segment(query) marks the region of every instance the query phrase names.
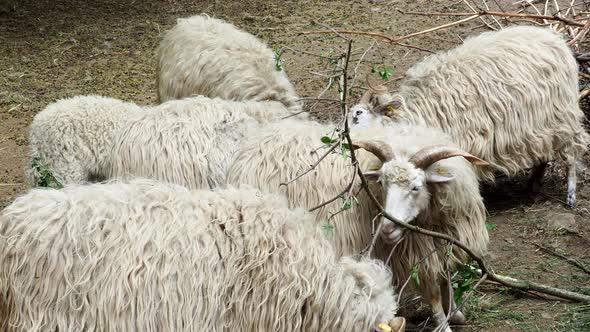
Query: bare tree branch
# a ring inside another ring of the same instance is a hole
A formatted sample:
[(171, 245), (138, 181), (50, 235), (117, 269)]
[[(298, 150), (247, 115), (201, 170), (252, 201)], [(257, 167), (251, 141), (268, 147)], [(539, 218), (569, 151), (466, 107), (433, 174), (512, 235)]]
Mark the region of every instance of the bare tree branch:
[[(531, 14), (519, 13), (500, 12), (490, 11), (482, 11), (477, 14), (480, 16), (487, 16), (510, 17), (530, 18), (537, 19), (559, 21), (569, 25), (583, 27), (584, 23), (568, 19), (560, 16), (552, 15)], [(452, 13), (430, 12), (417, 12), (397, 10), (403, 14), (407, 14), (425, 16), (473, 16), (473, 13)]]
[(574, 259), (565, 256), (551, 249), (536, 243), (534, 245), (545, 252), (557, 257), (564, 259), (564, 260), (573, 265), (579, 268), (586, 273), (590, 274), (590, 269), (589, 269), (580, 262)]
[(320, 164), (323, 159), (324, 159), (339, 146), (339, 144), (335, 144), (331, 146), (329, 150), (324, 153), (314, 164), (310, 166), (310, 168), (305, 171), (289, 181), (280, 183), (279, 186), (286, 186), (312, 171), (314, 169)]

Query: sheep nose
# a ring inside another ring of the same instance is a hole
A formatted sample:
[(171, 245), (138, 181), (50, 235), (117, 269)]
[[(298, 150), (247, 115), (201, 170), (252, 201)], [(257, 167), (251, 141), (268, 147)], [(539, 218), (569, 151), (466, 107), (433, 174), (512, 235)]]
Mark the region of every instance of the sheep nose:
[(386, 234), (392, 234), (395, 229), (395, 225), (393, 223), (389, 222), (390, 223), (384, 223), (381, 231)]

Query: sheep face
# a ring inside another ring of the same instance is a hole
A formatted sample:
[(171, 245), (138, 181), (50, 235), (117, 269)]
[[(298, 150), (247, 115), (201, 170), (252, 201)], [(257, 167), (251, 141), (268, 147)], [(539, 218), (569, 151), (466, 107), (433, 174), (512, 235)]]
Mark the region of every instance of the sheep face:
[(350, 257), (342, 257), (340, 261), (345, 277), (351, 285), (353, 292), (351, 300), (348, 304), (347, 308), (343, 308), (343, 312), (347, 312), (346, 316), (352, 318), (359, 326), (367, 326), (365, 320), (369, 318), (376, 331), (379, 323), (388, 323), (393, 319), (397, 309), (397, 304), (396, 297), (391, 286), (391, 281), (392, 275), (389, 269), (380, 261), (362, 258), (358, 261)]
[(353, 126), (367, 126), (375, 119), (375, 115), (364, 105), (358, 104), (353, 106), (349, 112), (349, 123)]
[[(407, 161), (401, 161), (393, 160), (383, 164), (380, 170), (372, 172), (364, 173), (369, 180), (376, 180), (382, 185), (385, 194), (384, 205), (385, 211), (394, 218), (404, 223), (408, 223), (415, 219), (420, 213), (428, 208), (430, 199), (429, 183), (439, 183), (451, 181), (455, 178), (449, 170), (438, 167), (430, 167), (424, 170)], [(381, 231), (381, 236), (384, 241), (388, 243), (395, 243), (401, 238), (402, 230), (389, 220), (385, 219)]]
[[(397, 155), (386, 142), (378, 140), (372, 141), (358, 141), (353, 143), (353, 149), (362, 148), (372, 153), (380, 159), (383, 165), (379, 170), (363, 173), (367, 179), (377, 181), (382, 185), (385, 196), (384, 211), (400, 222), (408, 223), (415, 219), (421, 212), (429, 208), (430, 197), (429, 184), (449, 182), (455, 178), (451, 169), (445, 167), (437, 162), (444, 159), (460, 156), (464, 158), (475, 165), (485, 166), (489, 163), (455, 147), (440, 145), (424, 147), (408, 159)], [(386, 219), (381, 230), (381, 236), (386, 243), (394, 243), (400, 240), (402, 233), (402, 229), (398, 229), (395, 224)]]

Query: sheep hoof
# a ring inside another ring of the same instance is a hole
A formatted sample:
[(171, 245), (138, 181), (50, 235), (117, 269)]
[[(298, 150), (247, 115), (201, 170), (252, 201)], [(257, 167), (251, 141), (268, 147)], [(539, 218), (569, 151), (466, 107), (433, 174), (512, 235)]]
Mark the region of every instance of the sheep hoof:
[(465, 325), (467, 324), (467, 320), (463, 313), (460, 310), (458, 311), (450, 317), (449, 322), (453, 325)]

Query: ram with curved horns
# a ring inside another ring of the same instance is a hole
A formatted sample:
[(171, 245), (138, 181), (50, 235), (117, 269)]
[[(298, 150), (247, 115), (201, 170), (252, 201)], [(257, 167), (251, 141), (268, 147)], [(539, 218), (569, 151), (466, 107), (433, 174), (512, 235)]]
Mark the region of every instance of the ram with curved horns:
[[(363, 170), (381, 168), (366, 175), (383, 185), (370, 184), (373, 192), (384, 201), (388, 213), (404, 222), (410, 222), (423, 228), (448, 234), (469, 246), (475, 253), (484, 255), (487, 249), (488, 235), (485, 225), (485, 208), (479, 190), (479, 184), (473, 165), (481, 165), (485, 162), (458, 149), (448, 136), (438, 129), (398, 124), (385, 127), (360, 129), (354, 131), (353, 138), (358, 150), (359, 167)], [(360, 179), (356, 178), (351, 187), (347, 190), (355, 171), (349, 160), (338, 153), (328, 155), (311, 171), (303, 173), (321, 157), (320, 138), (333, 130), (333, 125), (324, 125), (308, 121), (293, 120), (270, 124), (244, 140), (228, 173), (228, 182), (232, 184), (251, 184), (263, 190), (279, 192), (287, 197), (291, 206), (302, 206), (314, 210), (316, 222), (330, 225), (328, 234), (340, 255), (360, 253), (370, 245), (375, 224), (370, 222), (378, 216), (378, 210), (361, 188)], [(447, 259), (450, 270), (469, 259), (460, 249), (452, 248), (450, 256), (445, 243), (427, 236), (413, 233), (404, 234), (394, 224), (386, 222), (382, 230), (382, 241), (378, 241), (374, 252), (385, 261), (395, 246), (390, 262), (396, 283), (401, 286), (412, 272), (414, 266), (418, 266), (420, 283), (417, 288), (432, 308), (435, 319), (440, 324), (444, 318), (443, 298), (448, 292), (443, 274)], [(338, 197), (349, 199), (346, 192), (358, 193), (355, 197), (358, 202), (343, 210), (343, 202)], [(452, 322), (464, 322), (464, 316), (458, 311)], [(282, 186), (281, 185), (298, 176), (297, 180)]]

